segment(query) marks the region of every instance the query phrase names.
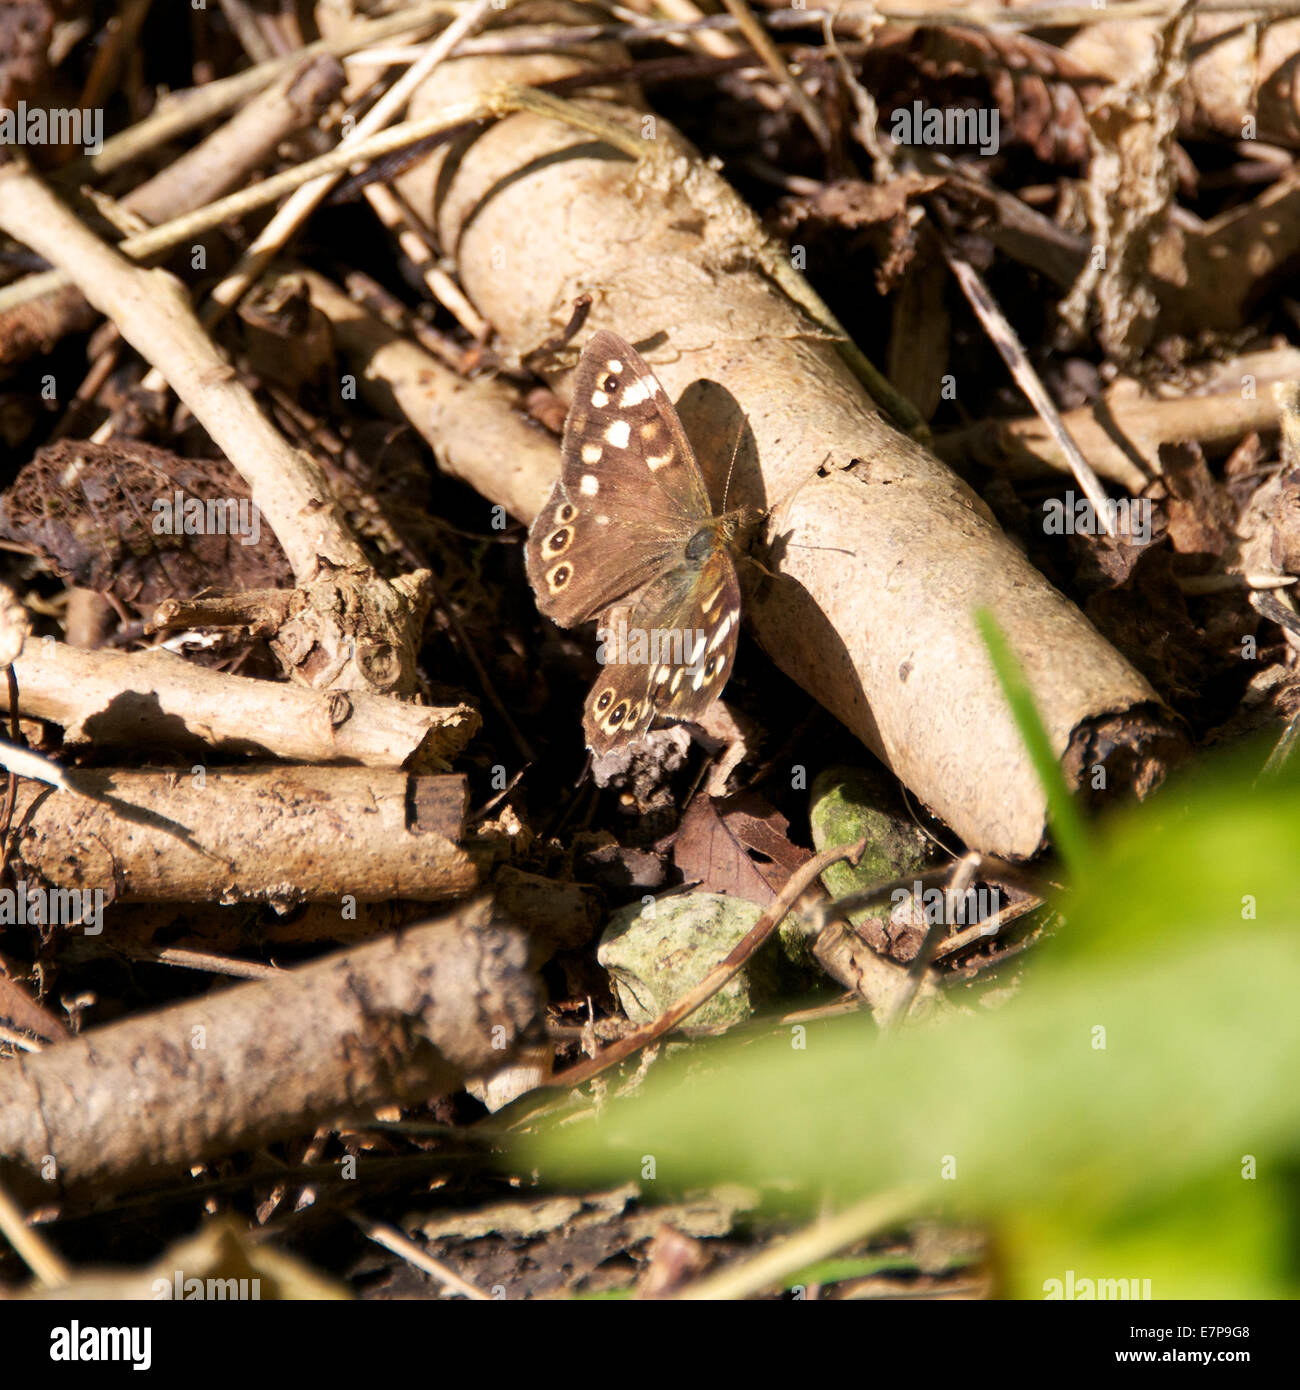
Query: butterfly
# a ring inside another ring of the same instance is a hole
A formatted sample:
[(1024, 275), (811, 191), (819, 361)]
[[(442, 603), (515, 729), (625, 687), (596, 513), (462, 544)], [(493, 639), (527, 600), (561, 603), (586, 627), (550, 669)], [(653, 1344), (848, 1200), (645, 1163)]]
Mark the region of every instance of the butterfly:
[(750, 506), (715, 516), (703, 474), (672, 403), (646, 361), (621, 337), (604, 330), (593, 335), (579, 360), (563, 436), (561, 475), (529, 530), (525, 565), (540, 611), (564, 627), (601, 617), (600, 673), (585, 702), (583, 722), (587, 745), (596, 756), (641, 739), (656, 716), (671, 720), (697, 720), (723, 691), (735, 661), (742, 597), (735, 562), (762, 514)]

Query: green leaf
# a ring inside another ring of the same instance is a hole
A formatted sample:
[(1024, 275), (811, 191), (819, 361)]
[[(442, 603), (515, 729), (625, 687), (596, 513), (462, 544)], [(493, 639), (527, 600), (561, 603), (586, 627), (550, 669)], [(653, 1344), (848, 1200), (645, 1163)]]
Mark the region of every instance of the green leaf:
[(828, 1197), (844, 1204), (875, 1192), (919, 1185), (929, 1206), (993, 1225), (1006, 1290), (1042, 1297), (1044, 1281), (1066, 1276), (1152, 1279), (1154, 1296), (1295, 1296), (1300, 1283), (1279, 1236), (1293, 1225), (1300, 1140), (1300, 780), (1290, 774), (1255, 784), (1258, 756), (1213, 761), (1148, 805), (1127, 810), (1106, 827), (1082, 872), (1058, 903), (1066, 926), (1035, 953), (1015, 998), (997, 1011), (958, 1016), (882, 1039), (858, 1016), (778, 1033), (756, 1044), (696, 1046), (654, 1068), (637, 1099), (609, 1105), (598, 1120), (539, 1135), (531, 1156), (551, 1180), (639, 1178), (654, 1159), (650, 1193), (726, 1180), (752, 1182), (780, 1192), (789, 1209), (808, 1213)]

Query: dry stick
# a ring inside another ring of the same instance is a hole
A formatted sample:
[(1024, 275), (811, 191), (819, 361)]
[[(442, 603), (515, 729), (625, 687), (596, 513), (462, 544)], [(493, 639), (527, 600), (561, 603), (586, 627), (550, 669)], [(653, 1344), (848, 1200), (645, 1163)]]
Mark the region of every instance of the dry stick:
[(831, 143), (831, 135), (824, 116), (792, 73), (766, 31), (756, 17), (746, 0), (722, 0), (727, 9), (736, 21), (742, 35), (760, 57), (773, 75), (789, 92), (802, 118), (823, 151), (828, 153)]
[(450, 0), (431, 0), (427, 3), (415, 4), (380, 20), (360, 22), (345, 34), (313, 42), (295, 52), (237, 74), (167, 96), (151, 115), (106, 141), (98, 153), (61, 171), (60, 178), (75, 182), (106, 175), (122, 165), (240, 104), (306, 59), (320, 55), (343, 56), (363, 46), (421, 28), (443, 16), (456, 13), (460, 7)]
[(32, 1272), (38, 1283), (47, 1288), (55, 1288), (67, 1283), (70, 1277), (70, 1269), (61, 1258), (36, 1231), (29, 1226), (20, 1209), (5, 1186), (0, 1183), (0, 1232)]
[[(8, 870), (9, 854), (9, 839), (19, 780), (18, 774), (11, 769), (7, 769), (6, 790), (3, 808), (0, 812), (0, 882)], [(21, 732), (19, 724), (19, 687), (13, 665), (11, 661), (5, 665), (5, 675), (8, 703), (10, 742), (13, 747), (21, 746)]]
[(268, 62), (275, 56), (270, 43), (259, 26), (257, 18), (244, 0), (218, 0), (226, 19), (247, 55), (255, 62)]
[[(325, 198), (339, 175), (330, 173), (301, 186), (289, 197), (233, 268), (213, 289), (200, 318), (210, 331), (238, 301)], [(359, 141), (392, 123), (425, 78), (451, 53), (462, 38), (482, 25), (491, 13), (507, 7), (514, 0), (473, 0), (472, 4), (430, 44), (424, 55), (377, 101), (340, 144), (340, 150), (354, 149)], [(163, 373), (154, 367), (140, 385), (144, 391), (161, 391), (168, 385)]]
[(399, 1256), (417, 1268), (440, 1282), (445, 1287), (474, 1301), (491, 1301), (490, 1296), (434, 1258), (422, 1247), (391, 1226), (378, 1222), (358, 1213), (349, 1213), (350, 1218), (369, 1239)]
[(1284, 628), (1293, 638), (1300, 635), (1300, 617), (1293, 608), (1269, 592), (1256, 590), (1251, 593), (1248, 600), (1251, 606), (1264, 617)]
[(1275, 589), (1291, 587), (1300, 581), (1297, 576), (1261, 573), (1222, 573), (1214, 574), (1181, 576), (1175, 580), (1181, 592), (1196, 595), (1212, 594), (1239, 589)]
[[(714, 32), (703, 24), (705, 17), (695, 0), (661, 0), (657, 8), (671, 20), (691, 26), (690, 32), (685, 36), (691, 46), (715, 57), (735, 56), (742, 47), (727, 34)], [(685, 43), (678, 46), (686, 47)]]
[[(337, 177), (327, 176), (303, 186), (287, 200), (229, 274), (214, 288), (205, 322), (221, 316), (238, 299), (329, 192)], [(453, 52), (460, 40), (481, 26), (494, 13), (509, 7), (513, 0), (476, 0), (430, 44), (425, 54), (376, 102), (341, 144), (341, 148), (354, 147), (360, 140), (392, 123), (427, 76)]]
[[(446, 134), (493, 115), (491, 105), (476, 101), (432, 118), (405, 122), (374, 135), (354, 147), (339, 146), (325, 154), (264, 179), (251, 186), (151, 228), (124, 238), (115, 249), (137, 261), (170, 249), (205, 232), (265, 206), (323, 176), (337, 174), (363, 160), (377, 158), (429, 137)], [(0, 312), (72, 283), (72, 276), (58, 269), (36, 272), (0, 290)]]
[(126, 341), (162, 372), (214, 441), (250, 485), (255, 502), (283, 547), (300, 584), (315, 579), (323, 560), (336, 569), (368, 569), (367, 557), (336, 507), (325, 502), (330, 493), (318, 465), (291, 448), (265, 418), (249, 391), (232, 377), (230, 368), (192, 313), (187, 295), (171, 275), (139, 268), (99, 241), (31, 172), (13, 162), (0, 169), (0, 228), (56, 264), (68, 267), (80, 289), (93, 306), (115, 322)]
[(4, 1025), (0, 1025), (0, 1041), (8, 1045), (25, 1051), (38, 1052), (43, 1049), (44, 1044), (33, 1039)]
[(882, 1031), (888, 1032), (896, 1028), (906, 1017), (943, 937), (947, 932), (949, 919), (953, 916), (952, 904), (959, 895), (964, 894), (972, 881), (982, 857), (976, 852), (969, 852), (953, 866), (949, 886), (945, 891), (945, 911), (930, 923), (918, 951), (907, 972), (904, 986), (895, 999), (882, 1027)]
[(404, 334), (366, 312), (325, 277), (309, 270), (302, 272), (314, 306), (329, 319), (336, 344), (352, 364), (363, 396), (380, 414), (406, 420), (430, 446), (440, 470), (466, 483), (491, 503), (502, 505), (512, 516), (531, 517), (543, 506), (559, 461), (555, 438), (526, 419), (518, 409), (518, 391), (501, 376), (463, 377)]
[[(414, 776), (397, 770), (245, 765), (236, 769), (207, 771), (198, 785), (190, 767), (135, 772), (80, 768), (76, 785), (88, 795), (65, 805), (39, 785), (24, 781), (18, 792), (20, 836), (14, 856), (30, 873), (72, 891), (100, 891), (121, 901), (320, 901), (439, 900), (466, 894), (476, 885), (477, 869), (470, 855), (460, 845), (467, 788), (462, 775)], [(163, 837), (184, 821), (217, 853), (210, 853), (183, 836), (196, 855), (169, 854)]]
[(1261, 772), (1261, 776), (1278, 774), (1293, 758), (1300, 743), (1300, 710), (1289, 721), (1271, 752)]
[[(763, 268), (790, 299), (801, 307), (832, 339), (837, 352), (878, 403), (889, 412), (899, 426), (924, 442), (930, 432), (915, 408), (864, 355), (827, 304), (804, 277), (794, 270), (786, 254), (771, 256), (764, 255)], [(498, 90), (490, 102), (499, 116), (512, 109), (546, 117), (587, 132), (619, 149), (639, 163), (653, 158), (648, 142), (598, 113), (535, 87), (506, 86)]]
[[(1160, 444), (1195, 442), (1210, 450), (1233, 444), (1251, 432), (1265, 433), (1279, 427), (1278, 406), (1262, 391), (1255, 400), (1243, 399), (1238, 387), (1209, 396), (1166, 399), (1120, 395), (1070, 410), (1063, 416), (1068, 436), (1083, 447), (1098, 473), (1133, 493), (1140, 493), (1158, 472)], [(1014, 477), (1071, 471), (1059, 440), (1038, 415), (1006, 420), (988, 420), (941, 435), (935, 444), (940, 456), (955, 462), (973, 456)]]
[(260, 962), (242, 960), (205, 951), (173, 946), (138, 952), (140, 958), (178, 967), (237, 978), (250, 979), (264, 979), (277, 978), (284, 973), (283, 969)]
[(1095, 473), (1070, 435), (1041, 379), (1031, 366), (1013, 327), (1002, 312), (973, 266), (954, 251), (948, 237), (939, 238), (944, 258), (1005, 363), (1067, 458), (1074, 478), (1092, 505), (1106, 536), (1115, 536), (1115, 524), (1110, 514), (1109, 498)]
[(1043, 899), (1033, 896), (1001, 909), (987, 918), (940, 942), (934, 952), (934, 960), (941, 960), (984, 938), (992, 937), (999, 934), (1004, 926), (1035, 911), (1043, 905)]
[[(1097, 7), (1089, 1), (1087, 5), (1070, 3), (1031, 5), (1010, 9), (995, 4), (989, 7), (957, 5), (950, 9), (919, 10), (909, 11), (906, 6), (880, 6), (877, 11), (885, 18), (922, 27), (954, 25), (968, 27), (1019, 30), (1109, 23), (1116, 20), (1139, 20), (1157, 17), (1174, 17), (1184, 6), (1184, 0), (1129, 0)], [(1300, 0), (1199, 0), (1195, 7), (1199, 13), (1234, 13), (1272, 15), (1300, 13)]]
[[(413, 313), (408, 305), (364, 272), (355, 270), (345, 273), (343, 284), (347, 295), (340, 294), (340, 300), (346, 299), (350, 310), (359, 311), (373, 320), (377, 331), (383, 330), (405, 342), (412, 340), (426, 353), (462, 380), (468, 381), (472, 378), (461, 376), (468, 350), (455, 337), (436, 328)], [(369, 354), (363, 360), (369, 364)]]
[(77, 104), (83, 110), (101, 107), (116, 85), (117, 71), (123, 50), (134, 45), (140, 28), (153, 0), (124, 0), (119, 14), (108, 21), (103, 41), (97, 51)]
[(839, 846), (823, 851), (792, 872), (781, 892), (758, 920), (721, 962), (656, 1020), (637, 1029), (590, 1060), (560, 1073), (555, 1079), (555, 1085), (570, 1088), (582, 1084), (652, 1043), (679, 1024), (728, 983), (786, 917), (798, 899), (830, 865), (846, 860), (856, 865), (868, 842), (864, 839), (851, 846)]
[[(912, 893), (917, 882), (943, 881), (948, 872), (946, 868), (918, 872), (882, 883), (840, 899), (815, 903), (806, 913), (806, 929), (812, 941), (812, 951), (822, 969), (869, 1007), (878, 1026), (884, 1026), (907, 982), (906, 971), (877, 952), (852, 924), (850, 915), (900, 891)], [(924, 979), (927, 1003), (941, 1003), (937, 986)]]
[[(273, 85), (194, 147), (117, 202), (93, 192), (89, 196), (99, 210), (117, 225), (128, 222), (127, 235), (136, 235), (169, 218), (181, 217), (245, 184), (256, 171), (272, 160), (281, 141), (314, 122), (341, 90), (345, 74), (335, 59), (317, 57)], [(20, 306), (9, 310), (0, 320), (0, 335), (17, 342), (7, 353), (12, 362), (27, 338), (30, 352), (39, 344), (78, 330), (93, 310), (58, 272), (46, 272), (44, 277), (29, 277), (13, 297), (18, 300), (43, 282), (61, 286), (24, 313)], [(77, 392), (79, 400), (92, 395), (97, 372), (94, 368)], [(59, 428), (64, 431), (71, 425), (71, 413), (65, 413)], [(39, 317), (39, 333), (35, 324), (24, 335), (23, 324)], [(100, 363), (113, 360), (110, 354), (100, 353)]]
[[(89, 1191), (102, 1198), (109, 1185), (142, 1184), (224, 1154), (265, 1144), (394, 1102), (424, 1101), (498, 1068), (533, 1036), (543, 1004), (524, 933), (495, 926), (491, 901), (481, 899), (438, 921), (405, 929), (399, 936), (331, 955), (268, 980), (241, 984), (146, 1015), (115, 1022), (0, 1066), (0, 1176), (21, 1201), (50, 1200), (67, 1190)], [(52, 1181), (45, 1177), (51, 1157), (58, 1166)]]
[[(776, 31), (833, 25), (834, 31), (850, 38), (868, 37), (878, 20), (920, 28), (954, 26), (1014, 31), (1051, 26), (1042, 15), (1063, 16), (1051, 19), (1050, 24), (1081, 26), (1124, 20), (1140, 21), (1176, 12), (1177, 5), (1164, 0), (1121, 2), (1083, 8), (1076, 5), (980, 10), (959, 5), (948, 11), (911, 10), (905, 6), (884, 4), (850, 10), (815, 8), (774, 10), (755, 15), (759, 24)], [(574, 25), (542, 34), (521, 35), (493, 34), (467, 40), (457, 51), (457, 57), (500, 56), (540, 53), (605, 41), (628, 45), (741, 31), (740, 23), (732, 14), (702, 15), (692, 5), (684, 6), (699, 17), (632, 23)], [(372, 66), (405, 64), (416, 61), (420, 48), (396, 46), (373, 48), (353, 47), (344, 61)], [(1241, 0), (1218, 4), (1204, 0), (1197, 6), (1199, 13), (1265, 11), (1269, 6)], [(1300, 12), (1300, 0), (1280, 0), (1275, 11), (1282, 14)], [(714, 56), (729, 56), (737, 50), (729, 47)]]
[(419, 706), (387, 696), (357, 691), (320, 691), (299, 685), (232, 675), (198, 666), (165, 652), (82, 651), (51, 639), (30, 642), (15, 663), (21, 691), (15, 710), (62, 725), (67, 743), (89, 741), (112, 746), (145, 744), (163, 748), (187, 743), (239, 755), (258, 754), (314, 764), (343, 762), (372, 767), (428, 767), (459, 754), (480, 726), (476, 712), (469, 705)]
[(902, 1220), (915, 1210), (923, 1194), (919, 1187), (892, 1190), (873, 1195), (835, 1215), (819, 1221), (786, 1240), (774, 1244), (752, 1259), (739, 1261), (670, 1295), (680, 1301), (712, 1301), (743, 1298), (758, 1292), (849, 1245)]
[(122, 198), (120, 206), (138, 215), (150, 226), (194, 209), (246, 184), (255, 173), (273, 161), (281, 142), (302, 131), (311, 129), (341, 93), (346, 79), (341, 65), (332, 58), (315, 58), (274, 83), (194, 146)]
[(372, 183), (364, 188), (363, 193), (379, 220), (396, 239), (402, 250), (421, 276), (432, 298), (441, 303), (476, 341), (485, 342), (490, 333), (490, 326), (477, 311), (451, 276), (438, 265), (430, 234), (402, 198), (387, 185)]
[[(345, 35), (315, 41), (298, 51), (246, 71), (168, 96), (148, 117), (106, 141), (98, 153), (60, 172), (59, 180), (83, 181), (90, 176), (101, 177), (172, 138), (224, 113), (270, 83), (301, 60), (318, 54), (346, 55), (387, 38), (418, 29), (460, 8), (450, 0), (431, 0), (377, 20), (359, 23)], [(984, 10), (959, 6), (949, 10), (922, 11), (887, 4), (874, 7), (880, 18), (918, 27), (956, 25), (1014, 31), (1050, 25), (1086, 25), (1172, 14), (1178, 6), (1163, 0), (1124, 0), (1098, 8), (1095, 4), (1027, 7), (1018, 11), (997, 7)], [(547, 49), (605, 39), (653, 41), (673, 34), (738, 28), (735, 20), (727, 14), (680, 23), (580, 26), (538, 39), (536, 47)], [(1203, 13), (1286, 14), (1300, 12), (1300, 0), (1203, 0), (1197, 8)], [(775, 28), (800, 26), (829, 17), (853, 31), (856, 17), (850, 12), (790, 9), (762, 17)], [(472, 40), (459, 51), (465, 55), (508, 52), (506, 36)]]

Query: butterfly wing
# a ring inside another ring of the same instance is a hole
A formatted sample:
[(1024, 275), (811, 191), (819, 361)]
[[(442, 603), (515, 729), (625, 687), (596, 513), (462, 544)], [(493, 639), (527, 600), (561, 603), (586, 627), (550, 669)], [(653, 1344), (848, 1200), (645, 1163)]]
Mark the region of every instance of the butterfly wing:
[(604, 668), (588, 695), (583, 720), (587, 744), (596, 755), (642, 736), (656, 715), (673, 720), (697, 720), (722, 692), (734, 664), (740, 621), (741, 591), (731, 550), (719, 539), (700, 564), (682, 563), (655, 579), (629, 601), (616, 606), (605, 618)]
[(592, 336), (575, 372), (572, 403), (565, 425), (560, 479), (530, 529), (526, 551), (527, 571), (541, 611), (564, 627), (596, 617), (646, 584), (680, 558), (685, 543), (713, 514), (700, 468), (669, 398), (642, 357), (617, 335), (603, 331)]

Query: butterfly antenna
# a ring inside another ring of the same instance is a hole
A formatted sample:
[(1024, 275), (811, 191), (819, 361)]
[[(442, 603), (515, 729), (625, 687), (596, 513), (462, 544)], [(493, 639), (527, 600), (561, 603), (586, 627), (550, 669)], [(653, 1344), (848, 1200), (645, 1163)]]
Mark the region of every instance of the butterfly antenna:
[(732, 452), (727, 474), (724, 484), (724, 491), (722, 501), (722, 512), (726, 513), (726, 505), (730, 482), (734, 468), (743, 434), (745, 421), (742, 415), (739, 421), (735, 443)]

